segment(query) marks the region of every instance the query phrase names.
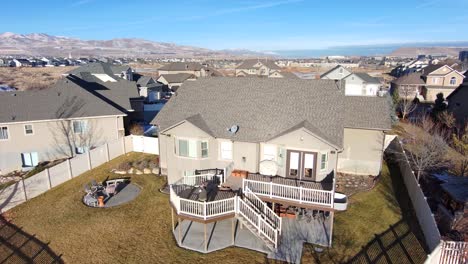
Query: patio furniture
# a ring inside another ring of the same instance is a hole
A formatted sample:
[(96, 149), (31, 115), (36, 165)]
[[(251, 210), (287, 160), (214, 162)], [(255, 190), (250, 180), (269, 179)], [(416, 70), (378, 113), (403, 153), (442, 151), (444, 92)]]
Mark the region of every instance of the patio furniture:
[(206, 190), (202, 190), (199, 194), (198, 196), (198, 200), (202, 202), (206, 202), (207, 200), (207, 194)]
[(98, 200), (94, 197), (91, 195), (89, 194), (85, 196), (84, 201), (85, 204), (92, 207), (97, 207), (98, 205)]
[(219, 188), (220, 191), (230, 191), (232, 190), (231, 186), (230, 186), (227, 184), (222, 184)]
[(90, 184), (84, 184), (83, 189), (84, 187), (84, 191), (89, 195), (92, 195), (94, 193), (91, 189), (89, 185)]

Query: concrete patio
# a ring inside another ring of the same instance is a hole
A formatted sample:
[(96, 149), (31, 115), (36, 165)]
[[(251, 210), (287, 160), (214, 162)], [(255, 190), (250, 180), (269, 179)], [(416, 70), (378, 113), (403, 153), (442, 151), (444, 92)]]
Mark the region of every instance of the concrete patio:
[[(283, 222), (282, 229), (282, 233), (279, 237), (279, 245), (276, 251), (272, 252), (264, 243), (263, 241), (245, 227), (240, 228), (240, 222), (235, 218), (227, 219), (220, 221), (206, 224), (207, 249), (205, 250), (205, 224), (186, 220), (182, 221), (179, 227), (178, 224), (173, 232), (179, 246), (188, 249), (203, 253), (207, 253), (233, 246), (245, 248), (261, 252), (267, 254), (267, 258), (296, 263), (300, 263), (303, 247), (303, 243), (309, 243), (328, 247), (330, 232), (331, 219), (310, 219), (304, 217), (300, 219), (281, 218)], [(181, 228), (180, 232), (181, 241), (179, 241), (179, 228)], [(233, 239), (233, 224), (234, 226), (234, 242)]]

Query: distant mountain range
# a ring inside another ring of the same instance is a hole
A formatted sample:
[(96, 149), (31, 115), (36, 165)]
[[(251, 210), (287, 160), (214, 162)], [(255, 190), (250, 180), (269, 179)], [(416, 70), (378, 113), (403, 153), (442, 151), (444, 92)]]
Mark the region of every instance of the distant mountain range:
[(120, 38), (108, 40), (82, 40), (74, 38), (59, 36), (53, 36), (43, 33), (17, 34), (9, 32), (0, 34), (0, 55), (24, 55), (47, 56), (67, 56), (70, 54), (74, 57), (86, 56), (121, 57), (150, 57), (154, 58), (161, 57), (220, 57), (224, 58), (239, 57), (248, 57), (257, 56), (261, 54), (247, 50), (223, 50), (219, 51), (196, 47), (191, 46), (177, 45), (173, 43), (157, 42), (142, 39), (130, 38)]
[(429, 42), (392, 44), (341, 46), (318, 49), (296, 50), (283, 50), (264, 52), (258, 52), (242, 49), (213, 50), (204, 48), (173, 44), (175, 43), (158, 42), (134, 38), (119, 38), (108, 40), (83, 40), (76, 38), (49, 35), (42, 33), (18, 34), (7, 32), (0, 34), (0, 56), (5, 55), (61, 56), (65, 57), (70, 54), (74, 57), (88, 56), (107, 57), (138, 57), (142, 58), (181, 57), (230, 58), (252, 58), (267, 57), (290, 58), (310, 58), (336, 55), (351, 56), (387, 56), (414, 57), (421, 54), (430, 55), (437, 55), (446, 54), (452, 56), (457, 56), (459, 51), (468, 49), (468, 41), (450, 42)]

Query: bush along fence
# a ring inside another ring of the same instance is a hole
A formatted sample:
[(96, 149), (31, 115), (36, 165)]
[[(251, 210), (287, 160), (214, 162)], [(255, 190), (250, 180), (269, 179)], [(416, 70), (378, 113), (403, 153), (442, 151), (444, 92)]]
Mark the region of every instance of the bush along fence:
[(158, 155), (159, 153), (158, 139), (154, 138), (139, 136), (127, 136), (118, 140), (107, 143), (91, 150), (86, 153), (78, 155), (54, 166), (44, 170), (30, 177), (21, 180), (1, 190), (0, 191), (0, 214), (59, 185), (109, 161), (121, 155), (134, 151)]
[(400, 140), (397, 137), (391, 141), (385, 151), (385, 155), (388, 161), (397, 165), (400, 171), (409, 195), (418, 220), (420, 226), (424, 235), (426, 244), (431, 252), (425, 263), (428, 264), (434, 264), (438, 263), (442, 264), (463, 263), (467, 263), (468, 259), (467, 246), (467, 242), (450, 242), (442, 241), (434, 216), (430, 208), (426, 198), (418, 182), (415, 174), (411, 167), (410, 163)]

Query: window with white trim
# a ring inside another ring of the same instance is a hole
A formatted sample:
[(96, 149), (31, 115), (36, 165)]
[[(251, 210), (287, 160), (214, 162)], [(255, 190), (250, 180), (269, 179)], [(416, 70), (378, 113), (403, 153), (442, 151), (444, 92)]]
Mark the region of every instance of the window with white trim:
[(8, 140), (9, 138), (9, 136), (8, 127), (4, 126), (2, 127), (0, 127), (0, 140)]
[(203, 158), (207, 158), (208, 156), (208, 142), (206, 141), (201, 141), (200, 146), (201, 144), (201, 157)]
[(24, 124), (25, 135), (33, 135), (34, 133), (33, 129), (33, 125), (31, 124), (26, 124), (25, 126)]
[(76, 134), (81, 134), (86, 132), (87, 130), (87, 122), (83, 120), (76, 120), (78, 121), (73, 121), (73, 132)]
[(264, 145), (263, 148), (263, 159), (261, 160), (276, 160), (277, 153), (277, 149), (275, 145)]
[(182, 157), (186, 157), (195, 158), (197, 157), (197, 142), (196, 140), (184, 139), (179, 139), (178, 142), (178, 155)]
[(321, 170), (325, 170), (327, 167), (328, 157), (328, 153), (322, 153), (321, 156), (321, 161), (320, 168)]
[(450, 81), (450, 85), (456, 85), (457, 79), (456, 81), (456, 77), (451, 77)]
[(231, 141), (222, 141), (220, 144), (220, 155), (221, 159), (226, 160), (232, 160), (233, 155), (232, 148), (233, 145)]
[(22, 163), (23, 163), (23, 167), (33, 167), (38, 165), (38, 153), (36, 152), (31, 152), (29, 153), (21, 153)]

